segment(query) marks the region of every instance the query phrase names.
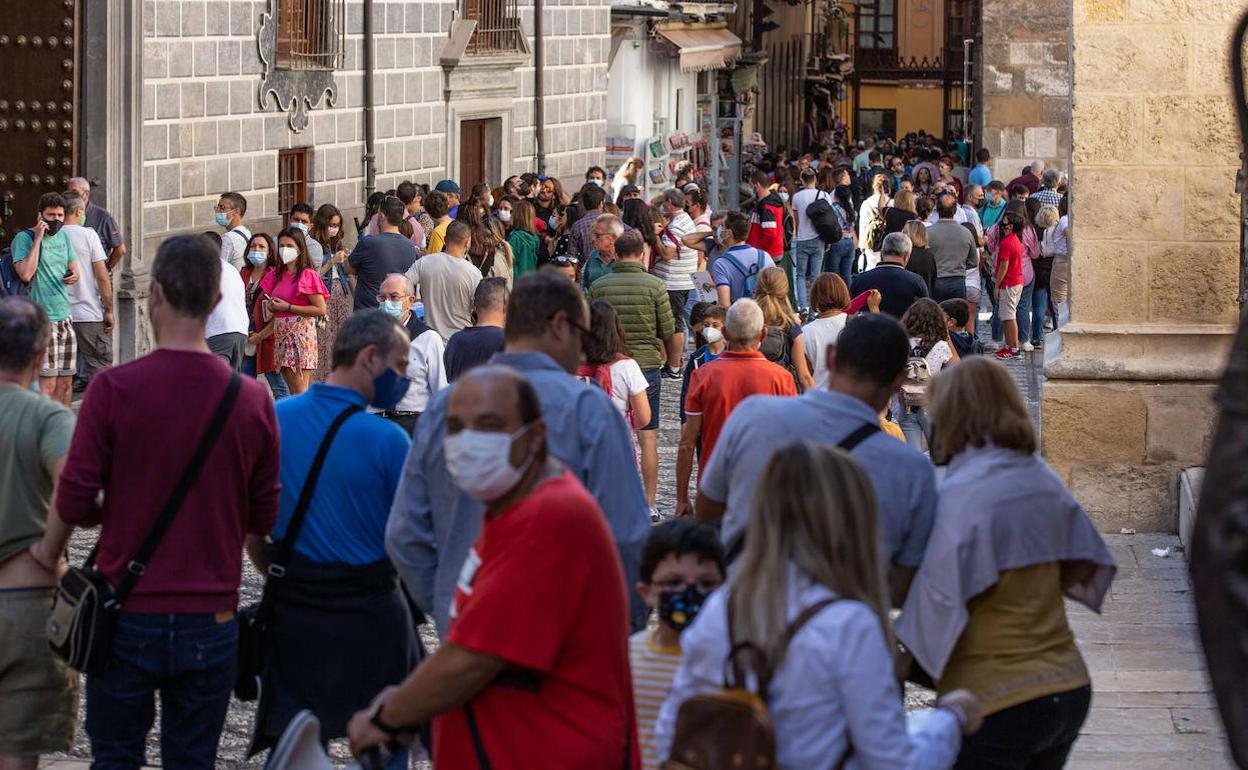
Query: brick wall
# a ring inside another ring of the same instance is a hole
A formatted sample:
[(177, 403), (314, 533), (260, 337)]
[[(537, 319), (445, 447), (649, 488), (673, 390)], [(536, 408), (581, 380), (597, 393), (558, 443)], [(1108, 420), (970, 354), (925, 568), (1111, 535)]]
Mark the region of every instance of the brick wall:
[(1028, 0), (989, 0), (983, 4), (982, 92), (983, 96), (983, 145), (992, 153), (994, 176), (1006, 182), (1018, 175), (1023, 166), (1038, 158), (1059, 169), (1069, 169), (1071, 145), (1071, 79), (1070, 50), (1071, 19), (1069, 3)]

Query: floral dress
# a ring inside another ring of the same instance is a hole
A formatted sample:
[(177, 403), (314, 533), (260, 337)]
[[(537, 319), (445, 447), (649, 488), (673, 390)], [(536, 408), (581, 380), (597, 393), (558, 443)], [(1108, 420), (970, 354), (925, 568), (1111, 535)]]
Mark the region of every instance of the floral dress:
[[(279, 312), (275, 314), (274, 336), (274, 363), (276, 367), (298, 370), (312, 370), (316, 368), (318, 356), (318, 343), (315, 318), (288, 312)], [(311, 306), (310, 296), (318, 294), (328, 299), (330, 293), (314, 268), (305, 270), (296, 278), (289, 270), (269, 271), (261, 281), (260, 286), (268, 294), (276, 299), (287, 302), (294, 306)]]

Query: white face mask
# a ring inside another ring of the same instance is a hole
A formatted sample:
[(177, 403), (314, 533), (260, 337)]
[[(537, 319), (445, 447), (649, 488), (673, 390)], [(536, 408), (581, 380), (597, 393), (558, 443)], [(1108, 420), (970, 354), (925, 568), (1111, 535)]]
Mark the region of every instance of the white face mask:
[(512, 211), (503, 209), (497, 212), (498, 219), (503, 222), (507, 223), (511, 222), (512, 216)]
[(487, 207), (493, 208), (494, 203), (494, 199), (492, 195), (487, 197), (486, 202)]
[(465, 429), (444, 438), (444, 455), (447, 468), (455, 484), (469, 496), (481, 502), (488, 503), (498, 499), (516, 487), (532, 461), (532, 456), (519, 469), (510, 463), (510, 453), (513, 440), (527, 431), (528, 425), (511, 434), (478, 431)]
[(332, 225), (327, 228), (327, 232), (330, 237), (336, 237), (340, 231), (340, 226)]
[(298, 255), (298, 250), (294, 247), (287, 246), (279, 248), (279, 256), (281, 261), (284, 265), (288, 265), (297, 259)]
[(718, 328), (711, 326), (703, 328), (702, 335), (708, 344), (715, 344), (723, 340), (723, 334)]

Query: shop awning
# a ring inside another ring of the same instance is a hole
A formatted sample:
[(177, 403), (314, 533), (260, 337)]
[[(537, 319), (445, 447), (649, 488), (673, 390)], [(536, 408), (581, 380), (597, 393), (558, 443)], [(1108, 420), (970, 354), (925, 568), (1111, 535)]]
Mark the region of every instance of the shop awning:
[(725, 68), (740, 57), (743, 42), (723, 25), (662, 24), (657, 27), (657, 33), (678, 49), (680, 57), (680, 67), (683, 72), (696, 72)]

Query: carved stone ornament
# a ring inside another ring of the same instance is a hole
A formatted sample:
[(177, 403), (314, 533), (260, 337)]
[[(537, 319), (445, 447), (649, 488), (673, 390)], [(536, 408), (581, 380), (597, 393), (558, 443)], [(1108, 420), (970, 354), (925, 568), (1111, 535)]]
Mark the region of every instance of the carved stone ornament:
[(279, 109), (287, 112), (290, 129), (297, 133), (302, 132), (309, 124), (308, 110), (317, 108), (325, 96), (328, 107), (334, 107), (338, 90), (332, 69), (287, 69), (277, 66), (277, 17), (279, 0), (269, 0), (270, 11), (261, 14), (261, 24), (257, 38), (260, 57), (264, 71), (259, 90), (260, 109), (272, 110), (271, 102)]

